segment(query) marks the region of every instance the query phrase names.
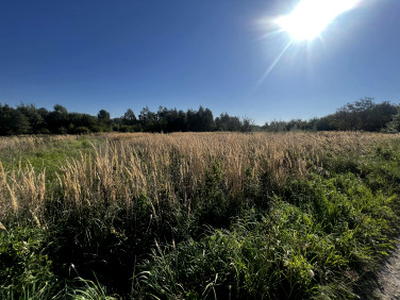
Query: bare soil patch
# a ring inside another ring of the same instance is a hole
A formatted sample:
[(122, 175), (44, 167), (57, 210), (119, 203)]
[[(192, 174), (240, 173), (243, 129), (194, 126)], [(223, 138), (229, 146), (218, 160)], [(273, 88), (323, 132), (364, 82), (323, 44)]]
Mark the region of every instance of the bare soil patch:
[(391, 255), (387, 262), (378, 276), (378, 282), (380, 287), (374, 291), (373, 296), (376, 299), (392, 300), (393, 299), (400, 299), (400, 241), (398, 241), (395, 247), (396, 247), (394, 251)]

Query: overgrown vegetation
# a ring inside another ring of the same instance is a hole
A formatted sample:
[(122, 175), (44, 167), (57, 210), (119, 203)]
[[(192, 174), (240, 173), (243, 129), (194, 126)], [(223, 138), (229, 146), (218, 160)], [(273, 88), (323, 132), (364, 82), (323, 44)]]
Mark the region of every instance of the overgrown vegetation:
[[(362, 133), (237, 133), (111, 134), (99, 136), (69, 136), (1, 138), (0, 202), (0, 298), (5, 299), (238, 299), (326, 299), (367, 297), (363, 284), (393, 247), (392, 238), (398, 229), (400, 167), (400, 141), (397, 135)], [(36, 156), (44, 159), (35, 162)]]

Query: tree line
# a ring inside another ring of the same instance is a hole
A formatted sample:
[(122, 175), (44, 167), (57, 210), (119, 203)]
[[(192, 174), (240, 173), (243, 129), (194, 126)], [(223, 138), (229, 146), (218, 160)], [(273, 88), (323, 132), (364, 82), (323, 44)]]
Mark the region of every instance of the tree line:
[(276, 132), (299, 130), (320, 131), (349, 131), (400, 132), (400, 107), (389, 102), (375, 103), (372, 98), (366, 97), (353, 103), (349, 103), (338, 109), (335, 113), (319, 118), (308, 120), (295, 119), (288, 121), (274, 121), (267, 123), (263, 126), (257, 126), (248, 118), (241, 118), (224, 113), (215, 118), (211, 110), (200, 106), (198, 110), (190, 109), (186, 111), (161, 107), (155, 113), (147, 107), (143, 108), (137, 116), (132, 109), (127, 109), (123, 116), (116, 118), (111, 118), (110, 113), (103, 109), (98, 112), (97, 116), (83, 113), (69, 112), (64, 106), (56, 104), (51, 112), (45, 108), (38, 108), (33, 104), (28, 105), (22, 104), (14, 108), (6, 104), (0, 104), (0, 135), (41, 134), (79, 134), (116, 131), (121, 132), (184, 132), (191, 131), (195, 132), (214, 131), (236, 131), (247, 132), (257, 130)]
[(273, 121), (262, 126), (263, 130), (275, 132), (299, 130), (320, 131), (358, 131), (381, 132), (395, 133), (400, 131), (400, 106), (386, 101), (381, 103), (375, 103), (373, 98), (366, 97), (351, 103), (349, 103), (338, 109), (335, 113), (319, 118), (315, 118), (308, 120), (295, 119), (288, 121)]
[(14, 108), (6, 104), (0, 104), (0, 135), (41, 134), (79, 134), (116, 131), (121, 132), (163, 132), (167, 133), (180, 131), (184, 132), (189, 131), (199, 132), (210, 131), (250, 131), (252, 128), (252, 122), (248, 119), (244, 119), (224, 113), (215, 118), (211, 110), (200, 106), (198, 110), (190, 109), (186, 111), (162, 107), (156, 112), (151, 111), (148, 107), (143, 108), (137, 117), (132, 109), (128, 109), (123, 116), (111, 119), (109, 112), (103, 109), (98, 112), (97, 116), (93, 116), (89, 114), (73, 112), (69, 112), (64, 106), (57, 104), (52, 111), (42, 108), (37, 108), (32, 104), (28, 105), (22, 104)]

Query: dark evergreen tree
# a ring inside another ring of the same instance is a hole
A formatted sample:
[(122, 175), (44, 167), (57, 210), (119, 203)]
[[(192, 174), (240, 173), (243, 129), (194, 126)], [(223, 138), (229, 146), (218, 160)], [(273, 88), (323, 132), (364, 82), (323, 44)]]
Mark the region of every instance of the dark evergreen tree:
[(47, 115), (47, 119), (46, 119), (48, 126), (50, 132), (53, 133), (59, 134), (63, 134), (67, 133), (67, 130), (69, 126), (68, 113), (67, 109), (60, 105), (58, 104), (54, 106), (54, 110)]
[(45, 122), (43, 118), (38, 111), (34, 104), (28, 105), (21, 104), (21, 105), (17, 107), (17, 111), (20, 111), (27, 119), (29, 123), (29, 128), (28, 128), (26, 133), (31, 134), (36, 134), (40, 133), (45, 132), (45, 128), (46, 126)]
[(132, 109), (129, 108), (125, 113), (123, 117), (122, 118), (122, 124), (125, 125), (132, 126), (136, 125), (137, 121), (137, 119)]
[(157, 131), (157, 123), (156, 125), (157, 120), (156, 115), (155, 113), (150, 111), (148, 107), (147, 106), (143, 108), (139, 115), (139, 124), (141, 125), (141, 129), (146, 132), (152, 132)]
[(97, 113), (98, 124), (100, 128), (100, 131), (108, 132), (112, 130), (112, 121), (109, 112), (103, 109), (102, 109)]
[(20, 111), (13, 108), (5, 104), (4, 106), (0, 104), (0, 135), (14, 135), (25, 134), (29, 133), (31, 129), (28, 118)]

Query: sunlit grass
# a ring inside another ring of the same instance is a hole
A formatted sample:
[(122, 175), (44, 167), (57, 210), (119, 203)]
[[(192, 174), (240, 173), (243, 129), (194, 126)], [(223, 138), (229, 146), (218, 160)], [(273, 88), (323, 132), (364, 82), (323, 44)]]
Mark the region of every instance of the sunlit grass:
[[(36, 138), (26, 137), (0, 140), (2, 149), (15, 149), (13, 153), (2, 152), (1, 157), (4, 167), (0, 169), (0, 258), (19, 257), (21, 268), (7, 275), (31, 294), (41, 293), (44, 299), (56, 295), (93, 298), (119, 295), (126, 298), (199, 299), (213, 298), (250, 299), (265, 298), (269, 299), (342, 297), (347, 298), (356, 295), (356, 288), (364, 281), (366, 270), (376, 270), (380, 259), (389, 253), (392, 245), (391, 236), (396, 230), (400, 176), (399, 136), (367, 133), (232, 133), (112, 134), (101, 136)], [(21, 295), (2, 280), (0, 295)], [(35, 279), (34, 286), (26, 283), (29, 277)], [(75, 281), (76, 276), (87, 281)], [(34, 274), (44, 274), (42, 279)]]
[(94, 153), (94, 149), (93, 145), (99, 145), (105, 142), (105, 137), (91, 135), (85, 136), (64, 136), (47, 136), (37, 137), (33, 136), (21, 137), (0, 137), (0, 162), (5, 170), (9, 171), (30, 165), (37, 173), (46, 170), (47, 174), (53, 174), (65, 163), (67, 159), (78, 158), (81, 153)]

